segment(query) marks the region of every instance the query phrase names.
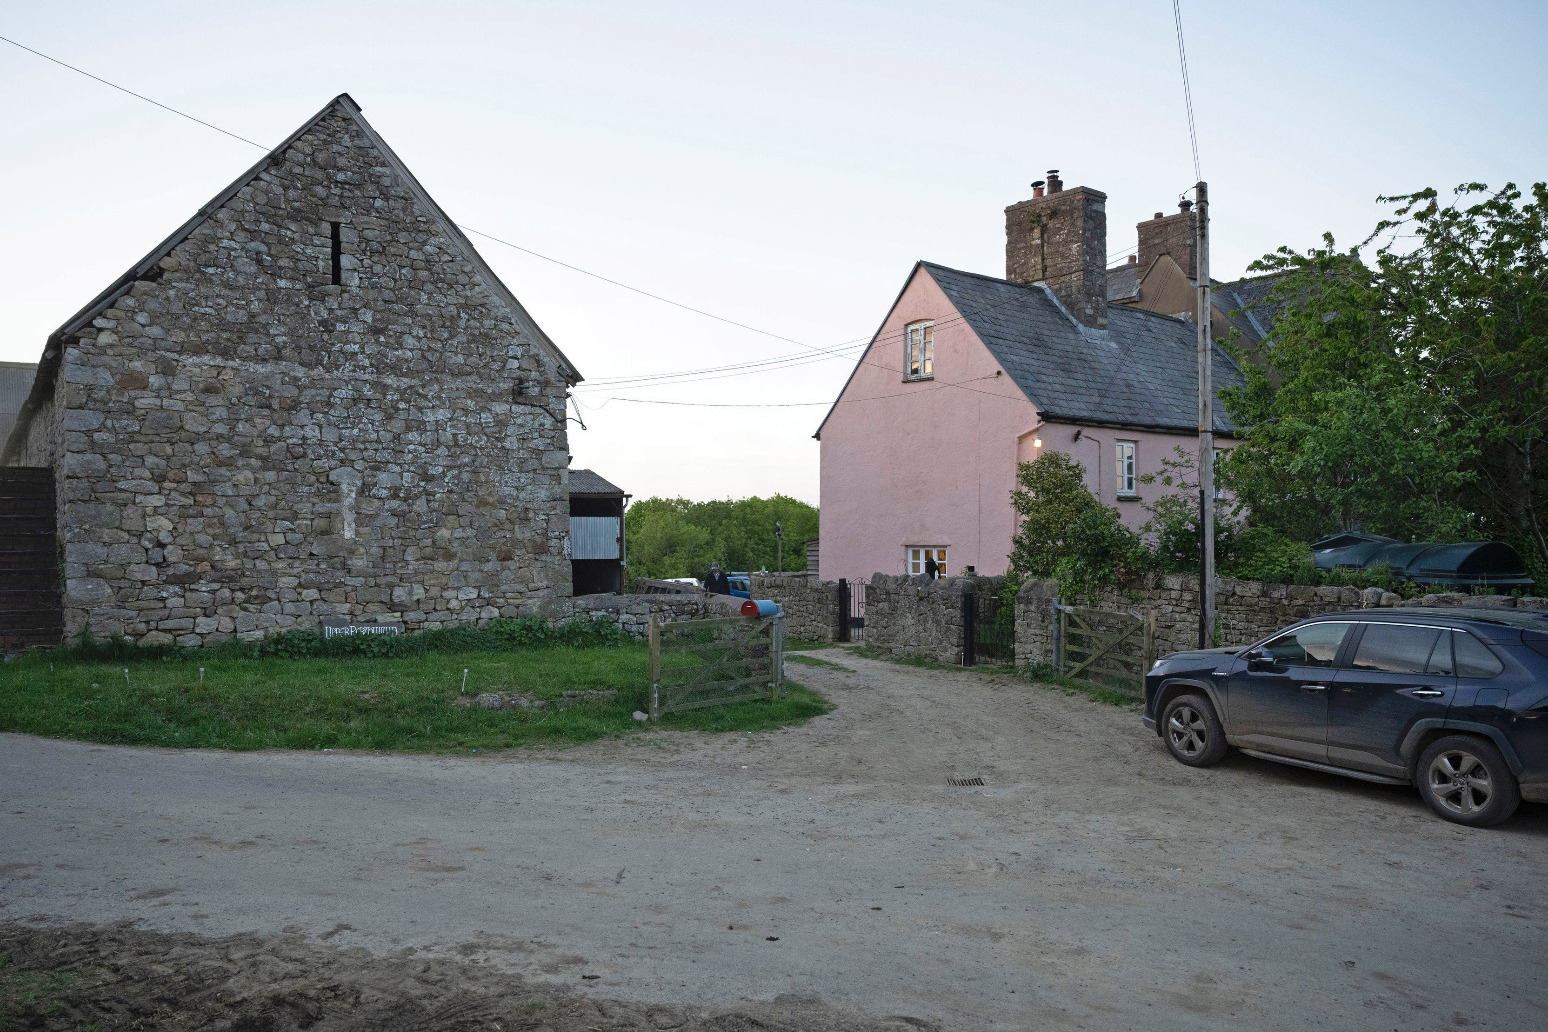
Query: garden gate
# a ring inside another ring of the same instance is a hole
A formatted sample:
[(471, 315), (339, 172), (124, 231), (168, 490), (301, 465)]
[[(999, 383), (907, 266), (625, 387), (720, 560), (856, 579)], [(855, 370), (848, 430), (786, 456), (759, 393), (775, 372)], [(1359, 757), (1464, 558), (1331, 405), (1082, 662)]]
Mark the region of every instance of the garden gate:
[(1056, 661), (1059, 675), (1136, 694), (1143, 694), (1144, 678), (1155, 660), (1155, 611), (1150, 609), (1115, 612), (1059, 604)]

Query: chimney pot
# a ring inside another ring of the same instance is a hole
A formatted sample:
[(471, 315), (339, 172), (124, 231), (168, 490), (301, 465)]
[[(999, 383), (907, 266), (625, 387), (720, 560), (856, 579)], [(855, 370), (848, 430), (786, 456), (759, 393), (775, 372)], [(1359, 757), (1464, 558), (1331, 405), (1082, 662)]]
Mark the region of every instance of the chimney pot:
[(1130, 254), (1128, 257), (1128, 264), (1136, 264), (1138, 260), (1137, 254)]
[(1154, 213), (1154, 219), (1158, 220), (1164, 218), (1164, 213), (1159, 211)]
[(1037, 180), (1032, 183), (1033, 193), (1033, 198), (1039, 198), (1044, 196), (1044, 180)]
[(1179, 202), (1179, 208), (1181, 212), (1186, 213), (1192, 209), (1194, 203), (1190, 200), (1184, 199)]
[(1047, 174), (1047, 191), (1049, 195), (1061, 192), (1063, 188), (1062, 180), (1059, 177), (1059, 170), (1055, 169), (1050, 169)]

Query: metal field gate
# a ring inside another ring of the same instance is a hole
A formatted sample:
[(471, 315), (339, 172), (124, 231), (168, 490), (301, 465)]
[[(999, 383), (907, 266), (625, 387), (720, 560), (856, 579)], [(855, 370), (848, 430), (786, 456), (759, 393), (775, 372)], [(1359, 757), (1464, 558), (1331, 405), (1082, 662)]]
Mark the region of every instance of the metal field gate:
[(1107, 611), (1074, 606), (1058, 605), (1057, 667), (1061, 675), (1103, 687), (1143, 694), (1144, 678), (1155, 660), (1155, 614), (1153, 610)]
[(649, 629), (650, 675), (649, 718), (655, 720), (666, 714), (757, 699), (776, 699), (784, 695), (782, 672), (784, 641), (783, 617), (744, 617), (662, 622), (652, 616)]

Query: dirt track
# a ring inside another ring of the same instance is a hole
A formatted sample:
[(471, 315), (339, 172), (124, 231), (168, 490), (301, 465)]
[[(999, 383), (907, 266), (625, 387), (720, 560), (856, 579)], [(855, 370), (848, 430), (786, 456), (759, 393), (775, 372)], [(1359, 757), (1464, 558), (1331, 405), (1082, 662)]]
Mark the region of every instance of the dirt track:
[[(306, 937), (294, 949), (363, 948), (479, 963), (468, 971), (520, 974), (534, 986), (677, 1007), (735, 1008), (793, 993), (882, 1015), (899, 1013), (952, 1028), (1419, 1029), (1482, 1023), (1503, 1029), (1548, 1027), (1542, 944), (1548, 937), (1548, 811), (1530, 806), (1500, 831), (1472, 832), (1435, 820), (1413, 794), (1237, 757), (1209, 772), (1175, 765), (1132, 713), (1001, 678), (929, 671), (826, 653), (849, 669), (801, 668), (797, 677), (832, 696), (837, 711), (802, 728), (741, 738), (656, 734), (574, 750), (446, 760), (339, 754), (228, 754), (112, 749), (13, 737), (1, 739), (0, 919), (52, 928), (62, 921), (138, 920), (145, 929)], [(948, 788), (947, 777), (976, 777), (984, 788)], [(362, 968), (346, 979), (393, 983)], [(804, 1015), (795, 1027), (827, 1027)]]

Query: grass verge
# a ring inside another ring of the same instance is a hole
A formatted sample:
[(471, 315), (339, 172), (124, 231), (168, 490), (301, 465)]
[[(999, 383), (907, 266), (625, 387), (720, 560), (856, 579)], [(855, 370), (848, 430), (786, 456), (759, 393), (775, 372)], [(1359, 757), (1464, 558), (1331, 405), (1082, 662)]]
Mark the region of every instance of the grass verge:
[[(297, 658), (232, 654), (187, 655), (107, 662), (33, 652), (0, 666), (0, 731), (118, 744), (183, 748), (262, 749), (350, 749), (419, 753), (462, 753), (543, 744), (573, 744), (645, 730), (757, 731), (797, 724), (832, 709), (821, 695), (787, 680), (785, 697), (670, 715), (652, 726), (632, 719), (634, 711), (647, 709), (648, 649), (641, 644), (587, 648), (540, 648), (495, 652), (428, 652), (398, 657), (341, 656)], [(531, 708), (486, 709), (452, 705), (462, 693), (464, 670), (467, 696), (495, 692), (522, 698)], [(602, 693), (566, 697), (565, 692)]]
[(786, 662), (815, 667), (823, 667), (844, 670), (851, 669), (819, 657), (797, 654), (787, 654), (785, 658)]
[(1131, 707), (1143, 705), (1143, 698), (1131, 690), (1125, 688), (1095, 684), (1059, 675), (1049, 663), (1024, 666), (1018, 672), (1028, 683), (1064, 692), (1070, 695), (1082, 695), (1103, 703), (1120, 707)]
[(836, 643), (829, 641), (820, 641), (791, 638), (786, 638), (784, 646), (786, 652), (797, 651), (813, 651), (834, 648)]

